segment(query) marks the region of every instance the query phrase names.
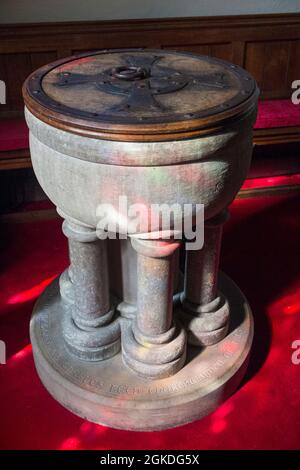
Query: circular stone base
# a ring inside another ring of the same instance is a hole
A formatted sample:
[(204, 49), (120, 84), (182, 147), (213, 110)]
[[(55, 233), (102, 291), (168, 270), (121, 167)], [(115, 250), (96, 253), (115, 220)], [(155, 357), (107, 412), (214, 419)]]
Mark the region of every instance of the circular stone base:
[(109, 359), (99, 362), (82, 361), (68, 352), (62, 337), (61, 319), (63, 314), (69, 314), (70, 305), (60, 297), (57, 278), (47, 288), (36, 303), (31, 322), (31, 338), (36, 368), (43, 383), (52, 396), (72, 412), (90, 421), (116, 428), (129, 430), (152, 431), (178, 426), (198, 419), (213, 411), (236, 389), (245, 372), (253, 335), (253, 320), (249, 305), (237, 286), (225, 275), (221, 273), (219, 288), (228, 300), (231, 314), (231, 318), (228, 335), (218, 344), (204, 348), (189, 346), (186, 363), (180, 371), (170, 378), (150, 380), (138, 376), (123, 364), (121, 353)]

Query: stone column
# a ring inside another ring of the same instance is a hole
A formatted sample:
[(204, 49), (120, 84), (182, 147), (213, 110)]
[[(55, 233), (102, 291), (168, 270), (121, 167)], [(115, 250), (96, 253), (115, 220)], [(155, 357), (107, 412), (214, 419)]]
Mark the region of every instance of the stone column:
[(146, 240), (131, 238), (132, 244), (137, 253), (137, 311), (136, 318), (130, 323), (122, 324), (123, 331), (122, 340), (123, 359), (126, 365), (142, 376), (150, 378), (161, 378), (170, 376), (177, 372), (184, 364), (186, 351), (186, 335), (182, 326), (173, 320), (173, 304), (174, 270), (176, 263), (176, 257), (175, 253), (180, 244), (172, 240), (165, 241), (159, 240)]
[(123, 318), (131, 319), (135, 318), (136, 314), (137, 294), (137, 258), (136, 253), (131, 244), (130, 239), (120, 239), (121, 267), (119, 266), (122, 272), (122, 291), (123, 297), (122, 302), (118, 305), (118, 309), (120, 313)]
[[(137, 309), (137, 254), (133, 247), (129, 239), (120, 240), (121, 261), (120, 259), (122, 271), (122, 301), (118, 306), (118, 310), (123, 318), (131, 320), (135, 318)], [(179, 250), (175, 250), (174, 257), (174, 296), (173, 300), (178, 303), (180, 294), (183, 288), (183, 279), (179, 267)]]
[[(74, 296), (75, 298), (74, 289), (74, 280), (72, 272), (72, 265), (70, 264), (68, 268), (65, 269), (60, 276), (59, 280), (60, 292), (62, 298), (66, 301), (70, 303), (74, 303)], [(72, 244), (72, 239), (68, 239), (69, 254), (69, 258), (71, 261), (71, 254), (70, 254), (72, 250), (71, 246)]]
[(110, 297), (109, 290), (106, 240), (99, 240), (94, 229), (82, 226), (67, 220), (63, 224), (63, 232), (69, 239), (70, 269), (72, 280), (74, 301), (70, 305), (71, 314), (64, 319), (63, 328), (64, 339), (70, 351), (82, 359), (93, 361), (105, 359), (114, 355), (120, 350), (120, 330), (119, 321), (115, 313), (115, 309)]
[(229, 216), (226, 210), (213, 218), (205, 221), (204, 238), (204, 247), (200, 250), (190, 250), (186, 252), (184, 291), (181, 298), (183, 308), (182, 317), (183, 322), (188, 332), (188, 340), (190, 344), (206, 346), (214, 344), (218, 342), (226, 336), (228, 330), (229, 308), (227, 301), (222, 294), (218, 292), (218, 278), (219, 262), (223, 225)]

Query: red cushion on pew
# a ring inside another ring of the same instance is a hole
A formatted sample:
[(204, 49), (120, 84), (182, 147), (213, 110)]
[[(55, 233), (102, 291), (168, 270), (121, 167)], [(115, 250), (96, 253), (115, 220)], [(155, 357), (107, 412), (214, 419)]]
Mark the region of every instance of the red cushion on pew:
[(0, 120), (0, 151), (9, 151), (25, 149), (29, 148), (29, 137), (28, 128), (24, 119), (22, 117), (18, 119), (8, 119)]
[[(255, 126), (256, 129), (266, 129), (270, 128), (300, 126), (300, 105), (295, 105), (289, 100), (267, 100), (265, 101), (260, 101), (257, 120)], [(0, 120), (0, 151), (10, 151), (30, 148), (29, 147), (29, 142), (28, 129), (25, 121), (22, 117), (18, 119), (8, 119)]]
[(258, 115), (257, 120), (255, 126), (256, 129), (262, 129), (287, 127), (300, 126), (300, 104), (298, 105), (293, 104), (291, 100), (286, 99), (284, 100), (268, 100), (259, 102), (258, 111)]

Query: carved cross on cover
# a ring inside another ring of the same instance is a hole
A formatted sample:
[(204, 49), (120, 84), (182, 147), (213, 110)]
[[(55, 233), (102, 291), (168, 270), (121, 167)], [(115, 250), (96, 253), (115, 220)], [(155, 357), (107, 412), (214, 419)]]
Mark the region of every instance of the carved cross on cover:
[(160, 111), (167, 111), (166, 107), (157, 101), (155, 97), (159, 95), (171, 93), (184, 88), (191, 84), (195, 88), (200, 90), (207, 89), (225, 89), (229, 87), (224, 73), (195, 74), (159, 65), (158, 62), (164, 57), (156, 55), (123, 55), (124, 65), (119, 67), (111, 68), (99, 73), (91, 75), (68, 72), (61, 72), (57, 74), (58, 77), (57, 86), (66, 87), (83, 84), (92, 84), (102, 92), (126, 96), (119, 105), (110, 107), (109, 111), (137, 112), (145, 110)]

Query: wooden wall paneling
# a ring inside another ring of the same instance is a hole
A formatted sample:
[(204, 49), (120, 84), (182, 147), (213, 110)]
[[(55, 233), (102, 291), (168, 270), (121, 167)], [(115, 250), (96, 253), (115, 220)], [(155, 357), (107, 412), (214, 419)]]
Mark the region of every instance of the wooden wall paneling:
[(225, 60), (232, 62), (233, 60), (233, 43), (222, 43), (220, 44), (212, 44), (210, 48), (210, 53), (209, 55)]
[(261, 97), (266, 99), (287, 98), (291, 96), (291, 82), (295, 77), (300, 76), (300, 41), (277, 41), (251, 42), (246, 45), (245, 67), (256, 79), (261, 90)]
[(73, 54), (72, 49), (64, 48), (59, 48), (57, 51), (57, 58), (59, 59), (67, 57), (72, 55)]
[(264, 73), (263, 88), (262, 90), (265, 97), (271, 96), (280, 98), (290, 96), (290, 91), (287, 87), (287, 73), (289, 65), (290, 53), (290, 41), (273, 41), (265, 43)]
[(290, 85), (292, 81), (300, 78), (300, 14), (284, 14), (280, 15), (256, 15), (223, 17), (134, 20), (36, 24), (0, 25), (0, 74), (8, 85), (7, 105), (0, 107), (1, 116), (11, 115), (22, 110), (21, 85), (29, 73), (39, 66), (56, 59), (78, 53), (100, 49), (136, 47), (176, 49), (211, 55), (233, 62), (246, 68), (257, 80), (264, 98), (285, 98), (291, 95)]
[(210, 47), (209, 45), (199, 44), (183, 45), (177, 44), (173, 44), (175, 45), (162, 45), (162, 49), (172, 50), (183, 51), (194, 53), (198, 54), (209, 55), (210, 51)]
[(31, 70), (35, 70), (40, 67), (58, 59), (58, 56), (57, 51), (49, 51), (45, 52), (34, 52), (30, 54), (31, 68)]
[(179, 51), (185, 51), (200, 54), (212, 56), (225, 60), (232, 61), (233, 53), (232, 43), (217, 43), (215, 44), (187, 44), (163, 45), (162, 48), (165, 49), (171, 49)]
[(287, 86), (291, 91), (292, 82), (296, 80), (300, 80), (300, 40), (292, 40), (290, 43), (290, 57), (289, 66), (287, 74)]
[(233, 41), (232, 44), (232, 54), (231, 61), (237, 65), (244, 67), (245, 65), (245, 57), (246, 43), (243, 41)]
[(28, 76), (32, 69), (31, 64), (30, 55), (27, 51), (23, 53), (11, 54), (3, 54), (4, 63), (4, 67), (6, 71), (6, 83), (7, 97), (9, 105), (9, 110), (13, 112), (23, 109), (23, 100), (20, 92), (24, 79), (24, 77)]
[(257, 82), (261, 92), (261, 98), (263, 93), (264, 72), (265, 58), (265, 43), (261, 42), (247, 42), (246, 45), (245, 50), (244, 65), (247, 70), (253, 75)]
[(95, 33), (82, 35), (71, 35), (69, 45), (72, 50), (76, 50), (80, 51), (85, 50), (90, 50), (114, 48), (122, 48), (145, 47), (154, 47), (154, 44), (157, 44), (157, 37), (148, 31), (142, 32), (133, 30), (127, 33), (111, 31), (113, 32), (107, 32), (101, 33), (101, 29), (96, 35)]

